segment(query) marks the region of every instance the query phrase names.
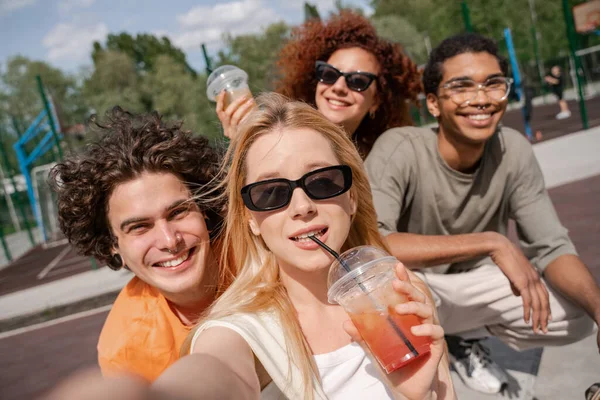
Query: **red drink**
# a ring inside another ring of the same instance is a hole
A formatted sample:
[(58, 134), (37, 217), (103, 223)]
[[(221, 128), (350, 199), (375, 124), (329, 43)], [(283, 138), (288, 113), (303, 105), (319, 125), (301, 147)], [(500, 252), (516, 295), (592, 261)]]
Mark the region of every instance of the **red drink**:
[[(400, 315), (393, 311), (391, 305), (386, 312), (366, 312), (358, 314), (349, 314), (350, 317), (362, 336), (365, 342), (382, 367), (389, 373), (399, 368), (420, 356), (430, 351), (431, 337), (422, 337), (413, 335), (410, 330), (411, 327), (422, 323), (418, 317), (414, 315)], [(416, 355), (408, 347), (404, 340), (395, 330), (400, 329), (406, 340), (410, 342), (415, 351)]]
[(393, 310), (394, 306), (409, 301), (405, 296), (395, 291), (391, 282), (396, 278), (394, 268), (399, 261), (380, 249), (370, 246), (360, 246), (346, 251), (332, 264), (328, 276), (328, 298), (330, 302), (340, 304), (349, 315), (365, 342), (384, 370), (389, 373), (430, 351), (431, 337), (421, 337), (411, 334), (411, 327), (423, 324), (416, 315), (400, 315)]

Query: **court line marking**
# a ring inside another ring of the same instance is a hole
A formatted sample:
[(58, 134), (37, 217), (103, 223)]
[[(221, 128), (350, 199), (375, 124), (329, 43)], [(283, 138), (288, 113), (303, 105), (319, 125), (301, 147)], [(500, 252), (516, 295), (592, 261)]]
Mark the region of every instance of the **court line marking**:
[(43, 279), (48, 273), (53, 268), (58, 264), (67, 253), (71, 250), (70, 246), (66, 246), (45, 268), (37, 275), (37, 279)]
[(5, 332), (0, 333), (0, 340), (6, 338), (14, 336), (32, 331), (38, 330), (65, 322), (78, 319), (108, 311), (112, 308), (112, 303), (101, 307), (90, 310), (84, 311), (48, 321), (20, 328)]

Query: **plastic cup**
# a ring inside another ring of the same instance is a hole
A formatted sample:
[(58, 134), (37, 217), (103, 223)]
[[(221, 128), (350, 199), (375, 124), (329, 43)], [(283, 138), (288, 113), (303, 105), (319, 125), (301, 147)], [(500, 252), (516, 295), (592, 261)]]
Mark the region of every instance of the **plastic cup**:
[(431, 338), (415, 336), (410, 331), (411, 327), (422, 323), (419, 317), (412, 315), (400, 315), (393, 310), (394, 306), (409, 301), (405, 297), (395, 291), (392, 286), (392, 282), (395, 278), (394, 268), (399, 260), (380, 249), (370, 246), (359, 246), (343, 253), (331, 266), (328, 277), (328, 301), (333, 304), (339, 304), (346, 310), (368, 347), (385, 371), (389, 373), (430, 351)]
[(207, 80), (207, 96), (209, 100), (216, 101), (216, 97), (224, 90), (226, 91), (225, 102), (225, 109), (236, 99), (243, 96), (252, 96), (248, 84), (248, 76), (246, 72), (238, 67), (230, 65), (223, 65), (214, 70), (209, 76)]

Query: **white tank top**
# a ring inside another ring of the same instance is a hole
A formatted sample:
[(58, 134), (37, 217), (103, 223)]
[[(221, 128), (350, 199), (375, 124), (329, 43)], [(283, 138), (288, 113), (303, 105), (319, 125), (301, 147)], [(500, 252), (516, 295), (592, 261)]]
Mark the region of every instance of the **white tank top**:
[[(208, 321), (199, 328), (193, 338), (191, 348), (194, 348), (195, 341), (201, 332), (211, 327), (219, 326), (231, 329), (241, 335), (251, 347), (254, 353), (271, 377), (273, 381), (261, 391), (261, 399), (266, 400), (293, 399), (304, 399), (304, 383), (298, 368), (292, 365), (290, 377), (288, 374), (289, 366), (283, 331), (272, 314), (256, 314), (241, 314), (228, 317), (221, 320)], [(381, 380), (373, 362), (361, 346), (354, 342), (332, 352), (313, 356), (320, 374), (321, 383), (313, 379), (315, 390), (314, 395), (315, 399), (341, 400), (376, 399), (393, 399), (392, 395)]]

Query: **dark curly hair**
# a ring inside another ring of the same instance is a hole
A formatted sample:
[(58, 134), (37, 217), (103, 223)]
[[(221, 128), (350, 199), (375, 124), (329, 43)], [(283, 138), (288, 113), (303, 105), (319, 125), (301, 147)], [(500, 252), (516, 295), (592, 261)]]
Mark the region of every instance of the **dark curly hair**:
[(373, 117), (366, 116), (354, 134), (352, 139), (364, 141), (370, 149), (376, 138), (389, 128), (413, 124), (409, 112), (408, 100), (416, 100), (417, 96), (422, 90), (419, 73), (416, 65), (403, 52), (401, 46), (378, 37), (376, 30), (366, 17), (349, 11), (343, 11), (338, 15), (333, 16), (326, 22), (313, 19), (294, 29), (290, 41), (282, 48), (277, 63), (279, 78), (275, 85), (276, 91), (295, 100), (300, 100), (315, 106), (315, 98), (317, 82), (315, 74), (315, 62), (319, 60), (326, 61), (336, 50), (355, 47), (362, 48), (375, 56), (380, 66), (380, 72), (376, 81), (379, 106)]
[(423, 73), (423, 83), (426, 94), (437, 94), (438, 89), (443, 77), (442, 65), (448, 59), (464, 53), (477, 53), (486, 52), (496, 58), (504, 75), (508, 74), (508, 63), (506, 59), (499, 54), (497, 44), (491, 39), (476, 33), (464, 33), (452, 36), (444, 40), (435, 48), (432, 51)]
[[(163, 121), (157, 112), (139, 115), (131, 114), (116, 106), (107, 116), (107, 121), (100, 124), (93, 117), (90, 125), (102, 138), (88, 147), (84, 153), (71, 156), (55, 166), (50, 172), (49, 181), (58, 198), (58, 216), (61, 229), (68, 239), (83, 255), (96, 257), (100, 262), (109, 262), (115, 241), (107, 216), (109, 199), (113, 191), (119, 184), (132, 180), (144, 172), (168, 172), (179, 176), (192, 193), (199, 191), (207, 192), (217, 187), (216, 179), (221, 161), (221, 154), (212, 148), (206, 138), (201, 136), (192, 136), (190, 132), (182, 130), (181, 123), (170, 124)], [(199, 203), (208, 220), (207, 225), (212, 237), (222, 221), (220, 207), (209, 208)]]

